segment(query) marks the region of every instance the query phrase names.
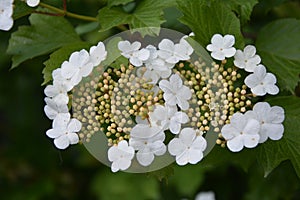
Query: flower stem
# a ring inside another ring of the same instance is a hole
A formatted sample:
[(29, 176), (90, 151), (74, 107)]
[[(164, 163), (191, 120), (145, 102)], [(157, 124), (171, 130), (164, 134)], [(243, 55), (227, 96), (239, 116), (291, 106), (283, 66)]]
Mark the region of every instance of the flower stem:
[(96, 21), (98, 20), (94, 17), (86, 16), (73, 13), (69, 12), (65, 10), (63, 10), (53, 6), (40, 2), (40, 6), (48, 9), (58, 13), (58, 14), (62, 14), (61, 15), (70, 17), (83, 20), (88, 21)]

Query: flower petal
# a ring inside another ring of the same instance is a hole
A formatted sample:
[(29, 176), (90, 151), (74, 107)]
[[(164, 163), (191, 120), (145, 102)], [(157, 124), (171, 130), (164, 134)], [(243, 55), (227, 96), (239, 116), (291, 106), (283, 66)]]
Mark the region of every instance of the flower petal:
[(66, 149), (69, 145), (70, 144), (68, 136), (65, 134), (63, 135), (62, 135), (59, 137), (54, 139), (54, 143), (57, 148), (60, 149)]

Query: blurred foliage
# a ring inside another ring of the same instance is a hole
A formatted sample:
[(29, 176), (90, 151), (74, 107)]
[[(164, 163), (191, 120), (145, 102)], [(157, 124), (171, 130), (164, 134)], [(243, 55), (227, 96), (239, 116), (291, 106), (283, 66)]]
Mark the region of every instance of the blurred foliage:
[[(254, 160), (244, 163), (246, 167), (237, 166), (234, 162), (242, 156), (247, 156), (248, 152), (235, 157), (230, 154), (218, 154), (219, 149), (215, 149), (214, 159), (215, 163), (209, 161), (209, 156), (197, 165), (169, 168), (165, 171), (156, 172), (151, 174), (140, 174), (112, 173), (109, 168), (100, 163), (81, 146), (70, 147), (67, 151), (59, 151), (52, 145), (52, 141), (45, 136), (45, 132), (52, 124), (43, 113), (43, 87), (39, 86), (43, 83), (43, 63), (47, 60), (46, 64), (51, 69), (51, 56), (41, 54), (37, 57), (21, 63), (19, 68), (10, 70), (11, 62), (11, 56), (5, 54), (10, 34), (15, 31), (19, 25), (30, 25), (26, 17), (22, 17), (15, 22), (15, 26), (11, 32), (0, 32), (0, 127), (0, 199), (33, 199), (122, 199), (126, 200), (153, 199), (163, 200), (188, 198), (193, 199), (199, 191), (215, 191), (217, 199), (274, 200), (278, 199), (287, 200), (299, 199), (300, 193), (300, 182), (290, 161), (278, 161), (279, 166), (266, 177), (262, 165)], [(274, 20), (284, 18), (300, 18), (300, 1), (276, 0), (261, 0), (254, 7), (249, 23), (243, 23), (241, 29), (247, 43), (254, 43), (258, 36), (258, 44), (266, 48), (277, 48), (264, 44), (268, 38), (262, 40), (258, 33), (267, 24)], [(165, 21), (162, 26), (186, 33), (190, 32), (189, 28), (177, 20), (183, 13), (187, 13), (193, 8), (188, 6), (188, 1), (179, 1), (183, 4), (187, 4), (187, 10), (180, 10), (175, 7), (174, 1), (168, 1), (169, 8), (165, 9), (164, 5), (153, 5), (151, 12), (156, 12), (156, 17), (160, 19), (162, 10)], [(87, 26), (79, 21), (67, 18), (83, 40), (90, 45), (120, 31), (115, 27), (98, 33), (97, 23)], [(90, 16), (97, 16), (99, 8), (104, 7), (108, 1), (96, 0), (68, 0), (68, 10), (81, 14), (89, 13)], [(247, 8), (253, 4), (246, 7), (239, 7), (240, 1), (236, 0), (230, 19), (234, 20), (241, 15), (246, 22), (249, 18)], [(123, 6), (132, 1), (125, 1), (117, 0), (109, 2), (109, 6)], [(74, 46), (65, 46), (59, 50), (64, 53), (58, 56), (64, 57), (72, 51)], [(46, 0), (50, 4), (62, 7), (61, 0)], [(136, 26), (136, 21), (131, 17), (126, 23)], [(293, 85), (286, 85), (291, 91), (298, 81), (294, 80)], [(190, 28), (202, 31), (203, 27), (194, 27), (191, 23)], [(296, 43), (299, 39), (300, 35), (293, 35)], [(278, 34), (286, 34), (278, 27)], [(295, 55), (296, 61), (299, 62), (299, 55)], [(24, 15), (16, 12), (18, 18)], [(283, 84), (285, 79), (290, 77), (281, 77)], [(217, 10), (215, 14), (222, 16)], [(287, 47), (288, 52), (294, 50)], [(290, 153), (293, 154), (293, 149), (289, 149)], [(192, 13), (199, 17), (196, 11)], [(203, 44), (208, 39), (204, 37)], [(210, 20), (206, 19), (204, 25)], [(298, 163), (299, 159), (292, 161)], [(159, 7), (159, 11), (153, 10)], [(230, 158), (233, 162), (227, 162)], [(24, 52), (29, 50), (24, 48)]]

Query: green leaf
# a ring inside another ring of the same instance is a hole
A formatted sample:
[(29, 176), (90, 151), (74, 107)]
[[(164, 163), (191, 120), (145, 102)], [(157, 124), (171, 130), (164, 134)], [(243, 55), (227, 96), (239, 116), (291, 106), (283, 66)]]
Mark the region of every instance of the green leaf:
[(56, 17), (37, 14), (33, 14), (28, 18), (32, 26), (23, 26), (19, 27), (18, 31), (14, 32), (10, 38), (7, 53), (13, 55), (12, 60), (12, 68), (16, 67), (25, 60), (29, 59), (52, 52), (56, 49), (64, 46), (70, 44), (81, 41), (79, 37), (75, 32), (73, 27), (67, 20), (62, 17)]
[(249, 21), (250, 19), (251, 14), (254, 6), (258, 3), (258, 0), (246, 0), (248, 1), (242, 0), (226, 0), (225, 3), (227, 3), (230, 8), (237, 14), (241, 21), (241, 23), (242, 25)]
[(71, 44), (63, 47), (56, 51), (51, 54), (49, 59), (48, 60), (44, 62), (45, 67), (42, 72), (44, 77), (44, 81), (42, 85), (44, 85), (50, 81), (52, 80), (52, 71), (60, 67), (62, 63), (66, 60), (68, 60), (69, 56), (75, 51), (76, 51), (87, 48), (90, 46), (86, 43), (82, 42), (78, 42), (78, 43)]
[(34, 8), (30, 7), (23, 1), (17, 0), (19, 1), (15, 1), (14, 4), (13, 19), (15, 20), (22, 17), (30, 14), (35, 10)]
[(159, 27), (165, 20), (162, 19), (163, 13), (163, 9), (169, 5), (171, 1), (168, 1), (166, 4), (164, 1), (156, 0), (141, 0), (137, 5), (133, 12), (134, 13), (128, 13), (124, 11), (121, 7), (107, 7), (100, 9), (97, 17), (101, 25), (101, 30), (99, 31), (104, 31), (116, 26), (124, 24), (128, 24), (131, 29), (144, 28), (146, 29), (141, 30), (142, 35), (151, 34), (149, 35), (157, 34), (159, 30), (157, 29), (147, 28), (150, 27)]
[(107, 4), (109, 7), (121, 5), (125, 5), (129, 3), (135, 1), (133, 0), (108, 0), (108, 3)]
[(184, 14), (180, 19), (181, 22), (190, 27), (195, 34), (195, 38), (203, 47), (210, 43), (211, 38), (214, 34), (219, 33), (224, 35), (227, 34), (231, 34), (235, 36), (236, 40), (235, 46), (240, 48), (244, 46), (243, 37), (240, 30), (240, 21), (226, 4), (219, 2), (213, 1), (208, 4), (205, 0), (198, 1), (177, 1), (179, 10)]
[(265, 143), (260, 145), (257, 152), (258, 152), (257, 158), (259, 162), (262, 166), (265, 172), (265, 177), (276, 167), (283, 161), (287, 159), (291, 160), (297, 174), (300, 178), (300, 139), (299, 141), (300, 135), (300, 126), (299, 122), (300, 116), (300, 98), (293, 96), (286, 96), (284, 97), (277, 97), (267, 100), (273, 106), (277, 105), (283, 107), (285, 111), (285, 119), (283, 124), (285, 129), (283, 138), (278, 141), (271, 141), (269, 140)]
[(283, 19), (272, 22), (264, 27), (260, 32), (257, 39), (256, 44), (257, 50), (262, 58), (262, 62), (271, 72), (275, 74), (278, 79), (278, 82), (282, 89), (286, 89), (294, 93), (295, 88), (299, 82), (300, 66), (300, 28), (300, 20), (292, 19)]

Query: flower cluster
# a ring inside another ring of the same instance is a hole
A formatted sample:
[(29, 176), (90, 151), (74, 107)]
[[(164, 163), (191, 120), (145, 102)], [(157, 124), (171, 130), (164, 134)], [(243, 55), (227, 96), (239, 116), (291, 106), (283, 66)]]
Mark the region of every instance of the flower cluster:
[[(89, 51), (83, 50), (72, 53), (68, 61), (63, 62), (60, 68), (53, 71), (53, 84), (45, 87), (45, 112), (48, 117), (53, 120), (53, 127), (45, 133), (53, 139), (57, 148), (62, 149), (79, 142), (90, 142), (94, 134), (104, 133), (108, 143), (107, 157), (111, 164), (112, 171), (126, 170), (131, 167), (133, 163), (142, 167), (148, 167), (154, 163), (157, 157), (161, 157), (165, 155), (173, 156), (178, 165), (195, 164), (202, 160), (205, 151), (210, 144), (205, 139), (210, 134), (216, 135), (216, 143), (234, 152), (241, 151), (244, 147), (253, 148), (269, 139), (278, 140), (283, 136), (284, 110), (278, 106), (271, 107), (267, 102), (258, 102), (256, 97), (268, 94), (274, 95), (279, 92), (274, 75), (266, 72), (265, 67), (260, 63), (261, 59), (256, 53), (256, 48), (251, 45), (246, 46), (243, 51), (234, 49), (235, 38), (231, 35), (225, 35), (215, 34), (206, 49), (212, 52), (210, 56), (221, 63), (206, 63), (200, 57), (194, 58), (194, 49), (188, 42), (188, 36), (181, 37), (176, 44), (169, 39), (162, 39), (155, 47), (151, 44), (145, 45), (138, 41), (119, 41), (116, 46), (122, 59), (128, 59), (129, 63), (123, 62), (117, 67), (110, 65), (93, 69), (108, 57), (104, 44), (100, 42), (97, 46), (91, 47)], [(68, 107), (70, 91), (81, 82), (83, 82), (72, 95), (72, 119)], [(240, 72), (241, 68), (250, 74), (245, 77)], [(82, 81), (83, 77), (91, 77)], [(233, 58), (233, 62), (226, 61)], [(90, 76), (92, 71), (94, 76)]]
[(91, 47), (89, 52), (83, 50), (76, 52), (72, 53), (68, 61), (64, 61), (61, 66), (62, 67), (57, 69), (52, 72), (53, 81), (53, 85), (49, 85), (45, 88), (44, 92), (47, 97), (45, 99), (46, 105), (44, 108), (45, 113), (49, 119), (53, 120), (52, 129), (48, 130), (46, 134), (51, 138), (53, 138), (55, 146), (60, 149), (65, 149), (71, 144), (75, 144), (79, 142), (79, 138), (77, 132), (81, 131), (81, 122), (77, 119), (71, 118), (68, 107), (69, 99), (68, 93), (80, 82), (82, 78), (88, 76), (92, 71), (94, 66), (97, 66), (105, 59), (107, 55), (104, 44), (100, 41), (97, 46)]
[[(0, 7), (0, 30), (8, 31), (13, 27), (13, 23), (14, 21), (12, 16), (13, 14), (13, 6), (14, 0), (1, 0)], [(40, 0), (25, 0), (26, 4), (31, 7), (36, 7), (40, 2)]]
[[(230, 116), (230, 123), (224, 125), (221, 131), (222, 136), (226, 141), (228, 147), (231, 151), (236, 152), (241, 151), (244, 147), (251, 148), (256, 147), (259, 143), (263, 143), (269, 138), (273, 140), (278, 140), (282, 138), (284, 130), (282, 123), (284, 119), (284, 111), (281, 107), (277, 106), (270, 107), (269, 103), (263, 102), (259, 102), (254, 105), (253, 110), (250, 110), (244, 113), (236, 113)], [(207, 50), (212, 51), (211, 56), (217, 60), (224, 60), (226, 56), (228, 58), (234, 56), (234, 65), (238, 68), (243, 69), (247, 72), (253, 72), (245, 78), (244, 82), (246, 86), (250, 88), (253, 96), (263, 96), (267, 94), (276, 95), (280, 91), (276, 85), (276, 77), (271, 73), (267, 73), (265, 67), (260, 63), (261, 59), (259, 55), (256, 55), (256, 48), (251, 45), (246, 46), (243, 51), (237, 50), (233, 47), (234, 43), (234, 37), (229, 35), (221, 36), (220, 34), (216, 34), (212, 37), (211, 44), (207, 45)]]

